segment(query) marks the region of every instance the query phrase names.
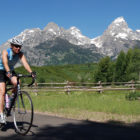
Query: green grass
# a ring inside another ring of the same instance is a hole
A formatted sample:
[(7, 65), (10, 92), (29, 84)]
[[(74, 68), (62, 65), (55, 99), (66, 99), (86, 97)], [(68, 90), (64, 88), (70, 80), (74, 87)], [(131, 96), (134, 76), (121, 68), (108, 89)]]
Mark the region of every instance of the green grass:
[(34, 104), (35, 110), (37, 110), (43, 112), (45, 111), (57, 113), (69, 113), (74, 111), (76, 114), (76, 111), (80, 112), (80, 111), (97, 112), (101, 112), (117, 114), (122, 115), (140, 115), (140, 101), (136, 100), (134, 101), (130, 101), (125, 98), (126, 94), (128, 94), (123, 91), (118, 93), (114, 92), (108, 92), (100, 94), (95, 92), (96, 93), (90, 92), (86, 92), (88, 93), (82, 92), (74, 92), (69, 95), (66, 94), (61, 92), (61, 94), (52, 92), (40, 93), (36, 97), (33, 92), (32, 95), (31, 93)]
[[(51, 66), (43, 66), (39, 67), (35, 66), (32, 67), (33, 71), (36, 71), (37, 75), (37, 81), (38, 83), (53, 82), (63, 82), (67, 81), (80, 82), (93, 82), (94, 76), (93, 78), (95, 67), (96, 69), (97, 64), (93, 63), (94, 64), (80, 64), (76, 65), (76, 64), (67, 65)], [(19, 73), (27, 74), (26, 70), (22, 67), (18, 67), (17, 69), (16, 67), (16, 72)], [(26, 80), (22, 81), (25, 82), (25, 81)]]

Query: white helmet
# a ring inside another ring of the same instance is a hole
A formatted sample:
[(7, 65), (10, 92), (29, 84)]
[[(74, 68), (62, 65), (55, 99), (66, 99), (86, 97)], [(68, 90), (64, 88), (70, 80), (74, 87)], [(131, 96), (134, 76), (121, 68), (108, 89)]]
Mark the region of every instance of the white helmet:
[(22, 41), (15, 38), (13, 38), (12, 40), (11, 38), (10, 44), (16, 45), (23, 46), (23, 45)]

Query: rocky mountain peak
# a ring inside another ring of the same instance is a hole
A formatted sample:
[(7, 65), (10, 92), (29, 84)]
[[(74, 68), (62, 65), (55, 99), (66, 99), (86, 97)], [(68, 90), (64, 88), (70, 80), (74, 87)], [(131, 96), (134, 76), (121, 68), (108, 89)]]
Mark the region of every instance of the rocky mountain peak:
[(71, 35), (78, 37), (83, 37), (83, 36), (80, 30), (74, 26), (73, 26), (67, 31), (69, 31)]
[(31, 29), (26, 29), (22, 32), (15, 38), (17, 38), (21, 39), (23, 42), (27, 40), (29, 38), (33, 38), (36, 34), (40, 34), (41, 32), (40, 28), (35, 28)]
[(44, 33), (45, 31), (45, 34), (49, 34), (48, 33), (52, 35), (59, 36), (61, 33), (61, 29), (56, 23), (52, 22), (48, 23), (47, 25), (43, 30)]
[(118, 24), (122, 23), (126, 24), (126, 22), (124, 18), (123, 17), (120, 17), (116, 18), (113, 22), (113, 23)]
[(53, 22), (49, 22), (51, 23), (48, 23), (46, 27), (42, 30), (42, 42), (49, 40), (52, 40), (59, 36), (60, 36), (61, 32), (61, 28), (55, 23)]
[(69, 33), (72, 37), (73, 35), (73, 39), (69, 41), (72, 43), (76, 45), (82, 45), (89, 44), (90, 43), (90, 39), (87, 37), (83, 35), (82, 34), (81, 32), (77, 27), (73, 26), (71, 28), (66, 31)]
[(123, 17), (119, 17), (117, 18), (110, 24), (108, 28), (128, 28), (128, 24), (127, 23)]
[(120, 51), (122, 50), (127, 51), (129, 47), (130, 48), (136, 45), (137, 45), (137, 41), (140, 40), (140, 35), (139, 30), (135, 31), (129, 28), (127, 23), (123, 17), (118, 17), (111, 23), (101, 36), (98, 37), (92, 40), (92, 44), (93, 43), (99, 48), (101, 53), (105, 55), (107, 55), (115, 58)]
[(60, 28), (56, 23), (52, 22), (48, 23), (47, 25), (43, 30), (43, 31), (52, 32), (55, 34), (58, 34), (56, 33), (60, 32)]
[(79, 29), (77, 27), (73, 26), (72, 27), (71, 26), (69, 30), (72, 31), (74, 31), (80, 33), (81, 33)]
[(111, 36), (112, 37), (126, 39), (127, 40), (128, 39), (130, 34), (132, 34), (133, 31), (131, 31), (133, 30), (129, 28), (127, 23), (124, 19), (123, 17), (119, 17), (113, 21), (108, 27), (107, 30), (102, 34), (104, 35)]
[(56, 23), (52, 22), (48, 23), (47, 25), (43, 30), (45, 31), (49, 29), (59, 29), (59, 27)]

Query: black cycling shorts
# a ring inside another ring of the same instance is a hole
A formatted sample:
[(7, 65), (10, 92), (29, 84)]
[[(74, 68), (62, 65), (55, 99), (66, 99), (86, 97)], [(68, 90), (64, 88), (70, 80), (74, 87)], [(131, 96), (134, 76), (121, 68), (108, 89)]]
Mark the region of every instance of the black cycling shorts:
[[(0, 70), (0, 82), (4, 82), (7, 83), (5, 82), (10, 80), (6, 75), (6, 71), (4, 70)], [(14, 71), (11, 73), (15, 75), (15, 72)]]

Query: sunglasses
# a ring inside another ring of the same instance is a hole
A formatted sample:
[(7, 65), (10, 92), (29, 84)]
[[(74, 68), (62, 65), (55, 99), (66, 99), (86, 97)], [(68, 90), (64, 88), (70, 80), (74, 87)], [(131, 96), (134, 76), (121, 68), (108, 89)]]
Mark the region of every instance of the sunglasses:
[(21, 50), (21, 46), (17, 45), (14, 45), (15, 48), (20, 48)]

